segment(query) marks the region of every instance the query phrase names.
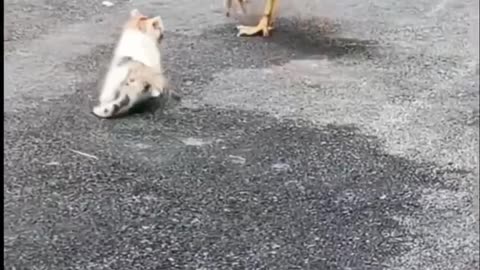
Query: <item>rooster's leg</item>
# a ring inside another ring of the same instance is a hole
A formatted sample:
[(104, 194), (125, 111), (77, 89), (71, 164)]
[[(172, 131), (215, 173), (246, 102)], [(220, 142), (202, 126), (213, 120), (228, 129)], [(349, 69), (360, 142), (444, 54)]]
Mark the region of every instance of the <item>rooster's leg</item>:
[(252, 36), (257, 34), (261, 32), (264, 37), (269, 36), (269, 32), (273, 29), (273, 19), (277, 8), (278, 0), (266, 0), (266, 4), (264, 14), (257, 26), (246, 26), (240, 25), (236, 27), (239, 31), (237, 35), (240, 36), (246, 35), (247, 36)]

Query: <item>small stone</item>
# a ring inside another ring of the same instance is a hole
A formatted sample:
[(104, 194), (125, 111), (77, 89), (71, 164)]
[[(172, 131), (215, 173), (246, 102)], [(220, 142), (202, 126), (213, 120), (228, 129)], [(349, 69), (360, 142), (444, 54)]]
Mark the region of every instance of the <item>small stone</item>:
[(286, 163), (277, 163), (272, 165), (272, 169), (276, 171), (286, 171), (290, 169), (290, 165)]
[(113, 3), (109, 1), (103, 1), (102, 4), (103, 5), (107, 7), (111, 7), (114, 6), (114, 3)]
[(58, 162), (53, 161), (46, 164), (48, 166), (56, 166), (61, 164)]
[(244, 164), (246, 161), (246, 159), (240, 156), (230, 155), (229, 154), (229, 158), (230, 158), (232, 163), (239, 164)]

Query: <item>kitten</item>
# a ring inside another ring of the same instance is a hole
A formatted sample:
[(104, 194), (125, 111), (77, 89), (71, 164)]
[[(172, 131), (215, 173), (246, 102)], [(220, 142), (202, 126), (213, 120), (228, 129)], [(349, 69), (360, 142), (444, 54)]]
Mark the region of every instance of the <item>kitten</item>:
[(130, 11), (130, 17), (118, 42), (100, 94), (100, 104), (93, 109), (93, 113), (99, 117), (107, 118), (112, 117), (127, 111), (134, 105), (141, 101), (151, 97), (157, 97), (167, 91), (166, 86), (166, 80), (163, 75), (163, 71), (161, 61), (160, 45), (164, 35), (164, 24), (159, 16), (152, 18), (144, 16), (137, 9)]

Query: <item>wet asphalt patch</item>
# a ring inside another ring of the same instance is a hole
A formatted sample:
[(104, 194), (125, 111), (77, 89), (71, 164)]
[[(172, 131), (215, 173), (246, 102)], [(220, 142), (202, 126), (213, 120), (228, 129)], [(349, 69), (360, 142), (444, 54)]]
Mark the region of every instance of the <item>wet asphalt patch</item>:
[[(363, 135), (353, 127), (331, 125), (318, 128), (306, 122), (276, 119), (260, 113), (203, 107), (194, 109), (178, 108), (168, 112), (162, 118), (140, 115), (114, 121), (98, 121), (92, 116), (79, 114), (80, 108), (69, 110), (62, 116), (72, 121), (50, 121), (43, 127), (23, 135), (22, 141), (14, 140), (14, 134), (5, 133), (10, 142), (5, 154), (5, 232), (6, 264), (22, 268), (44, 265), (55, 268), (68, 268), (77, 265), (89, 265), (96, 269), (122, 269), (140, 267), (144, 269), (197, 269), (201, 268), (234, 269), (270, 268), (281, 269), (336, 269), (346, 267), (354, 269), (382, 269), (383, 260), (407, 251), (410, 243), (417, 236), (408, 234), (397, 222), (399, 218), (414, 213), (418, 207), (419, 188), (437, 184), (438, 180), (430, 167), (383, 153), (376, 138)], [(37, 153), (20, 171), (10, 174), (22, 152)], [(86, 153), (97, 158), (79, 155), (69, 150)]]

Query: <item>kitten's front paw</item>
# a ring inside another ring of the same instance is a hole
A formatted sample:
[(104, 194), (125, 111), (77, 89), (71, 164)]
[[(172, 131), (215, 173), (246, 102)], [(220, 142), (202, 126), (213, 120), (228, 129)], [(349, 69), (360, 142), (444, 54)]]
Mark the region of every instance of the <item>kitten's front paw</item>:
[(104, 106), (100, 105), (93, 107), (92, 113), (96, 116), (100, 118), (106, 118), (110, 117), (110, 113), (108, 109)]

